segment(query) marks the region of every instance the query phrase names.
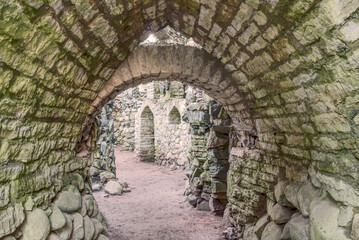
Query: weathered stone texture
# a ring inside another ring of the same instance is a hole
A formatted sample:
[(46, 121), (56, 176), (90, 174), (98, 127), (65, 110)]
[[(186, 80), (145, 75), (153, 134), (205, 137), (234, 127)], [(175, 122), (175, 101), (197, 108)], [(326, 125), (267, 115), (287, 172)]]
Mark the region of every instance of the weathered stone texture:
[[(275, 202), (274, 187), (278, 181), (287, 180), (304, 183), (310, 179), (317, 190), (329, 195), (339, 204), (358, 208), (358, 109), (358, 63), (359, 59), (357, 14), (359, 2), (354, 0), (282, 1), (144, 1), (78, 0), (25, 1), (1, 1), (0, 22), (0, 192), (6, 194), (0, 200), (0, 237), (13, 233), (24, 220), (23, 203), (32, 195), (35, 208), (49, 206), (64, 185), (62, 176), (75, 171), (86, 172), (92, 161), (74, 155), (89, 149), (92, 120), (105, 104), (119, 92), (138, 85), (142, 80), (151, 81), (150, 76), (182, 81), (205, 90), (225, 108), (233, 120), (240, 141), (233, 143), (230, 158), (231, 163), (228, 181), (230, 206), (233, 224), (240, 228), (240, 223), (253, 222), (261, 216), (266, 197)], [(155, 32), (168, 25), (192, 38), (204, 48), (168, 46), (137, 46), (150, 31)], [(350, 223), (342, 230), (332, 222), (331, 237), (349, 238)], [(133, 61), (126, 57), (130, 54), (136, 55), (141, 50), (145, 60), (132, 75)], [(300, 204), (300, 197), (292, 195), (286, 199), (296, 207), (306, 209), (310, 203)], [(312, 219), (323, 218), (318, 212), (304, 211)], [(3, 186), (10, 186), (10, 202), (6, 196), (7, 190)], [(311, 231), (323, 236), (314, 225)], [(336, 209), (331, 203), (329, 209)], [(337, 210), (330, 213), (337, 216)], [(210, 66), (210, 71), (202, 71)]]

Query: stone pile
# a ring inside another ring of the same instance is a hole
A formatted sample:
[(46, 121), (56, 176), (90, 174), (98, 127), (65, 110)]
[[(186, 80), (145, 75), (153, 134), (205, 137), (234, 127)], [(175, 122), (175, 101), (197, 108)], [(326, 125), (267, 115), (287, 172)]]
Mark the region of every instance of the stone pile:
[(350, 206), (339, 205), (327, 194), (315, 186), (311, 182), (297, 183), (299, 182), (280, 181), (275, 187), (273, 200), (267, 199), (265, 208), (267, 213), (261, 217), (253, 224), (246, 224), (238, 228), (234, 235), (232, 228), (225, 232), (225, 236), (229, 239), (233, 240), (238, 239), (248, 240), (257, 239), (266, 240), (281, 239), (286, 240), (337, 239), (345, 240), (354, 239), (358, 239), (359, 227), (358, 229), (359, 219), (359, 215), (356, 209)]
[[(13, 240), (17, 239), (26, 240), (65, 240), (72, 239), (101, 240), (108, 240), (107, 235), (108, 224), (105, 218), (100, 211), (97, 203), (92, 194), (90, 186), (79, 173), (75, 173), (66, 177), (66, 180), (69, 184), (62, 188), (55, 197), (53, 202), (50, 206), (41, 208), (35, 207), (32, 197), (29, 197), (23, 207), (19, 207), (16, 212), (16, 217), (20, 222), (27, 218), (18, 229), (10, 235), (6, 236), (2, 235), (4, 240)], [(12, 225), (1, 225), (0, 234), (9, 231), (5, 229), (15, 227)]]

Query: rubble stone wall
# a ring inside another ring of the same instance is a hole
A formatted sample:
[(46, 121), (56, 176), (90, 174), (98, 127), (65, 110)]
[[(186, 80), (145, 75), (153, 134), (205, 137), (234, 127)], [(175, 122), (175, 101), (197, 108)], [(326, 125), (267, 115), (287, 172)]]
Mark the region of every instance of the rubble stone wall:
[[(238, 230), (242, 230), (242, 223), (254, 223), (254, 238), (270, 239), (289, 232), (290, 238), (304, 239), (301, 234), (312, 239), (358, 239), (359, 182), (358, 177), (359, 75), (358, 18), (359, 2), (354, 0), (270, 0), (266, 1), (248, 0), (229, 1), (195, 0), (114, 1), (110, 0), (54, 0), (44, 1), (15, 0), (1, 1), (0, 24), (0, 116), (0, 191), (4, 197), (0, 198), (0, 237), (14, 236), (26, 220), (21, 211), (30, 195), (34, 200), (34, 207), (49, 207), (64, 185), (63, 176), (75, 171), (84, 173), (93, 162), (76, 157), (90, 151), (89, 141), (94, 118), (108, 101), (124, 90), (155, 79), (179, 80), (203, 89), (223, 106), (232, 119), (241, 143), (231, 149), (231, 207), (229, 212)], [(202, 48), (183, 46), (137, 46), (143, 39), (167, 25), (171, 25), (175, 30), (193, 38)], [(294, 206), (288, 209), (300, 213), (289, 214), (281, 198), (284, 184), (284, 197)], [(306, 231), (296, 231), (302, 223), (310, 228)], [(241, 219), (244, 211), (249, 212), (247, 221)], [(266, 206), (263, 217), (256, 212)], [(275, 201), (273, 208), (267, 203), (268, 199)], [(286, 224), (283, 215), (292, 217)], [(251, 233), (250, 228), (240, 234)], [(248, 145), (254, 137), (254, 146)], [(265, 221), (268, 212), (270, 222)]]

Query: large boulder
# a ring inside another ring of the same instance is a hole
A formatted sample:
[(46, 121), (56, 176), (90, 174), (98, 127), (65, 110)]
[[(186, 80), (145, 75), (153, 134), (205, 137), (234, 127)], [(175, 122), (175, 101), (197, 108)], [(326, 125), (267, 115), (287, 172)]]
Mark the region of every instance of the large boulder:
[(66, 240), (70, 239), (72, 231), (73, 231), (73, 225), (71, 216), (68, 214), (64, 213), (65, 219), (66, 219), (66, 223), (64, 227), (60, 229), (55, 231), (56, 235), (58, 235), (59, 236), (61, 240)]
[(72, 176), (73, 180), (72, 180), (71, 184), (75, 186), (81, 191), (84, 189), (84, 185), (85, 186), (83, 177), (79, 174), (78, 173), (74, 173)]
[(209, 202), (205, 200), (203, 200), (198, 203), (197, 204), (196, 208), (198, 209), (196, 210), (203, 211), (211, 211), (209, 204)]
[(26, 219), (21, 228), (22, 235), (21, 240), (46, 240), (50, 232), (50, 222), (46, 214), (43, 210), (36, 208), (31, 213), (27, 215)]
[(269, 223), (268, 223), (264, 229), (261, 238), (261, 240), (279, 240), (281, 236), (283, 230), (283, 226), (278, 225), (273, 221)]
[(355, 240), (359, 240), (359, 214), (355, 214), (354, 217), (352, 224), (351, 238)]
[(280, 204), (284, 206), (288, 206), (291, 207), (293, 206), (287, 199), (285, 195), (285, 188), (287, 187), (288, 183), (287, 181), (280, 181), (275, 187), (274, 193), (275, 195), (276, 201)]
[(309, 212), (310, 206), (314, 199), (318, 198), (320, 196), (321, 192), (313, 186), (311, 182), (308, 182), (300, 188), (297, 195), (298, 199), (299, 208), (303, 216), (309, 216)]
[(268, 214), (266, 214), (260, 218), (256, 223), (253, 228), (253, 232), (259, 237), (261, 237), (262, 234), (264, 229), (269, 222), (270, 222), (270, 218)]
[(84, 236), (85, 234), (84, 240), (92, 240), (94, 236), (95, 232), (95, 227), (91, 219), (87, 216), (85, 216), (84, 219)]
[(282, 224), (288, 222), (294, 212), (292, 209), (285, 207), (279, 204), (276, 204), (269, 212), (269, 214), (272, 220), (278, 224)]
[(62, 240), (60, 237), (53, 233), (51, 233), (46, 240)]
[(73, 220), (73, 227), (72, 238), (75, 240), (79, 239), (83, 239), (84, 237), (84, 223), (83, 216), (79, 213), (73, 213), (71, 216)]
[(6, 235), (13, 233), (16, 229), (18, 227), (22, 224), (25, 219), (24, 207), (21, 203), (17, 203), (13, 206), (9, 207), (3, 210), (0, 210), (0, 238)]
[(338, 227), (338, 219), (340, 211), (339, 207), (332, 201), (328, 199), (323, 200), (316, 200), (311, 204), (310, 209), (310, 239), (313, 240), (348, 240), (351, 239), (345, 235), (344, 228)]
[(110, 240), (104, 235), (100, 234), (98, 238), (96, 239), (99, 240)]
[(303, 216), (299, 213), (295, 213), (290, 220), (285, 226), (282, 234), (281, 239), (285, 240), (289, 239), (294, 240), (310, 240), (309, 222), (309, 218), (307, 218)]
[(340, 208), (340, 212), (339, 216), (338, 221), (339, 226), (345, 227), (349, 226), (354, 216), (354, 214), (353, 207), (347, 206), (343, 206)]
[(104, 229), (104, 227), (102, 223), (98, 220), (94, 218), (90, 219), (92, 220), (95, 230), (94, 235), (94, 239), (97, 239), (99, 235), (99, 234), (103, 233)]
[(116, 177), (114, 173), (108, 171), (104, 171), (100, 173), (100, 180), (102, 184), (106, 184), (108, 182), (112, 180), (115, 181), (116, 179)]
[(287, 185), (286, 186), (284, 190), (284, 194), (287, 201), (298, 209), (300, 208), (299, 206), (297, 194), (302, 185), (303, 184), (295, 182)]
[(62, 190), (57, 196), (54, 202), (55, 205), (63, 212), (69, 213), (74, 212), (80, 209), (82, 205), (82, 200), (81, 195), (76, 186), (70, 185)]
[(53, 231), (57, 230), (65, 226), (66, 222), (65, 216), (64, 215), (56, 205), (52, 204), (51, 207), (52, 212), (50, 216), (49, 217), (51, 228), (52, 232)]
[(113, 195), (122, 195), (123, 191), (121, 184), (116, 181), (110, 180), (112, 181), (109, 181), (106, 185), (104, 189), (106, 193)]

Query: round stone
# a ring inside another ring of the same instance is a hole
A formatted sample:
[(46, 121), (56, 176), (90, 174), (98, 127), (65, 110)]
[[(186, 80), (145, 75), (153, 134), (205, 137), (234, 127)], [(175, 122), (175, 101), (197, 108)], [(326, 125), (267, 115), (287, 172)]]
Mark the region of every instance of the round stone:
[(105, 190), (106, 193), (113, 195), (122, 195), (123, 190), (121, 184), (115, 181), (109, 181), (106, 185), (104, 190)]
[(55, 205), (63, 212), (69, 213), (74, 212), (81, 208), (82, 202), (81, 196), (77, 188), (75, 189), (72, 188), (71, 191), (64, 191), (60, 192), (54, 202)]
[(50, 232), (50, 222), (46, 214), (43, 210), (39, 209), (34, 209), (26, 218), (26, 219), (21, 229), (21, 230), (23, 234), (21, 239), (24, 240), (45, 240), (48, 236)]
[(83, 239), (88, 240), (92, 240), (95, 233), (95, 228), (93, 223), (91, 219), (87, 216), (85, 216), (84, 218), (84, 222), (85, 238)]
[(53, 231), (57, 230), (65, 226), (66, 222), (65, 216), (63, 214), (60, 210), (56, 205), (52, 205), (51, 207), (52, 211), (51, 215), (49, 217), (51, 228), (52, 232)]

